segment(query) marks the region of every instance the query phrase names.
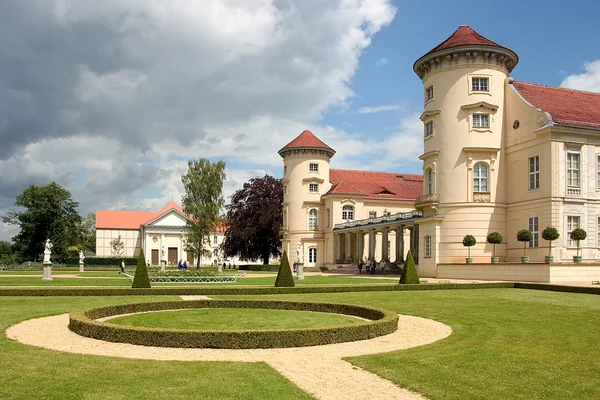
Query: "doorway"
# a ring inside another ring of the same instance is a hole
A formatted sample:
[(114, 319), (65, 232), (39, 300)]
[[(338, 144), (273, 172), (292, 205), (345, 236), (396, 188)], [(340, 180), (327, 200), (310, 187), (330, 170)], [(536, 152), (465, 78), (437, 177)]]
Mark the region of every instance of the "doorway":
[(178, 248), (176, 247), (169, 247), (168, 250), (168, 261), (169, 265), (177, 265), (178, 263)]
[(152, 249), (151, 254), (151, 265), (159, 265), (159, 250), (157, 249)]

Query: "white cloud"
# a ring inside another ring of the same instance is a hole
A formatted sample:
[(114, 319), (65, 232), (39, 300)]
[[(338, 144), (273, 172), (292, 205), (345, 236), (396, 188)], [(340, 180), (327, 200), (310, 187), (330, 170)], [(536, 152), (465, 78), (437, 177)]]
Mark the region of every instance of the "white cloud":
[(600, 92), (600, 59), (592, 62), (585, 62), (583, 66), (585, 71), (584, 73), (570, 75), (564, 78), (560, 86), (562, 87), (593, 92)]
[(387, 58), (383, 57), (376, 61), (376, 66), (384, 66), (388, 64), (389, 62), (389, 60)]
[(369, 114), (382, 112), (393, 111), (401, 111), (406, 107), (402, 104), (390, 104), (388, 105), (374, 106), (368, 107), (364, 107), (357, 109), (358, 113), (363, 114)]

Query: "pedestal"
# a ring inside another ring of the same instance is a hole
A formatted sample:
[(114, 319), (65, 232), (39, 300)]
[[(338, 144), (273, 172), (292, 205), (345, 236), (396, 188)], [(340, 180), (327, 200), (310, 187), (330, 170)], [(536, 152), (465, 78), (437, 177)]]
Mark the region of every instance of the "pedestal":
[(166, 272), (166, 264), (165, 262), (161, 262), (161, 266), (160, 271), (162, 272)]
[(84, 272), (84, 263), (80, 263), (79, 266), (79, 272)]
[(219, 263), (218, 262), (217, 269), (217, 270), (219, 274), (223, 272), (223, 264)]
[(303, 263), (297, 263), (296, 266), (296, 276), (297, 280), (304, 280), (303, 265)]
[(43, 263), (43, 276), (42, 280), (45, 281), (52, 281), (52, 275), (51, 262), (47, 262), (49, 263)]

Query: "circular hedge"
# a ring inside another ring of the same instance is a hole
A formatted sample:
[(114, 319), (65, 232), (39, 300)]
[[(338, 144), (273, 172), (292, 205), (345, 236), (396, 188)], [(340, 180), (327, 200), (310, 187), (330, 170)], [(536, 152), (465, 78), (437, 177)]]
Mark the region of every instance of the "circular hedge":
[[(107, 341), (157, 347), (242, 349), (257, 348), (276, 348), (312, 346), (369, 339), (392, 333), (397, 329), (398, 315), (393, 312), (376, 308), (343, 304), (257, 300), (198, 300), (194, 301), (171, 301), (128, 304), (79, 310), (70, 313), (69, 330), (83, 336)], [(98, 321), (97, 319), (124, 314), (152, 311), (188, 309), (195, 308), (237, 308), (276, 309), (333, 313), (355, 316), (366, 320), (361, 324), (340, 326), (330, 328), (270, 330), (188, 330), (125, 326)]]

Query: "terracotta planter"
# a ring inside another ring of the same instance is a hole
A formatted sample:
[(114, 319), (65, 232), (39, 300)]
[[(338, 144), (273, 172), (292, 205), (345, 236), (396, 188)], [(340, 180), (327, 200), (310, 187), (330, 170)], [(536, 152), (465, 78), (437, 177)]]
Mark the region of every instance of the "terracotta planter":
[(491, 257), (491, 263), (493, 264), (497, 264), (499, 260), (499, 257)]
[(529, 263), (529, 256), (522, 256), (521, 259), (521, 263)]
[(546, 264), (550, 264), (554, 262), (554, 257), (552, 256), (545, 256), (545, 262)]

